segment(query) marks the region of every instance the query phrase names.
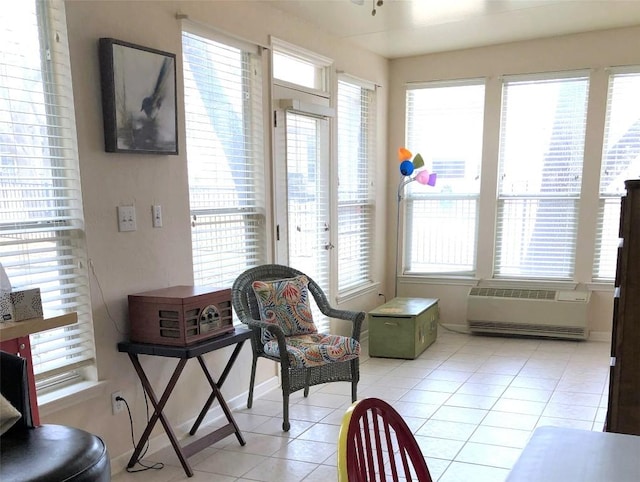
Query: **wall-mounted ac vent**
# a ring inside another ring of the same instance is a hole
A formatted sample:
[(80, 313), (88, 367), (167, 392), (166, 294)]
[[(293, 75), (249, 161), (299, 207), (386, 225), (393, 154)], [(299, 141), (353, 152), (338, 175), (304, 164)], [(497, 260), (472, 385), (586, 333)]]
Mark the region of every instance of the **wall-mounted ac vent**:
[(476, 288), (471, 288), (470, 296), (497, 297), (511, 298), (528, 299), (542, 299), (551, 300), (555, 299), (556, 294), (556, 290), (544, 290), (522, 289), (510, 289), (488, 288)]
[(587, 321), (587, 310), (590, 299), (590, 291), (567, 291), (524, 289), (475, 288), (470, 289), (467, 306), (467, 320), (469, 331), (476, 333), (485, 333), (540, 336), (559, 338), (584, 339), (588, 338)]

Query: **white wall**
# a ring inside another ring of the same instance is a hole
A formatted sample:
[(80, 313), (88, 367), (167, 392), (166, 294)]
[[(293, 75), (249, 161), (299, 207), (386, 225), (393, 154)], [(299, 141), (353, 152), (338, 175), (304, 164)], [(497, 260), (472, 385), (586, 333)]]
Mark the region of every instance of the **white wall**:
[[(127, 294), (193, 282), (192, 271), (183, 101), (178, 94), (179, 156), (113, 154), (104, 152), (98, 56), (98, 38), (109, 37), (177, 54), (178, 65), (177, 92), (182, 92), (181, 51), (181, 22), (174, 17), (178, 11), (188, 15), (190, 19), (259, 44), (267, 46), (272, 35), (335, 60), (335, 68), (381, 85), (379, 101), (379, 151), (381, 160), (386, 152), (388, 60), (327, 36), (308, 25), (295, 21), (273, 9), (266, 3), (228, 1), (66, 1), (66, 8), (72, 69), (88, 253), (96, 275), (91, 278), (91, 294), (97, 353), (99, 379), (104, 383), (99, 388), (42, 407), (42, 422), (69, 424), (87, 429), (103, 437), (113, 458), (131, 451), (129, 420), (125, 414), (111, 415), (110, 392), (120, 389), (133, 409), (137, 436), (142, 432), (146, 415), (141, 387), (127, 356), (117, 351), (116, 343), (127, 338)], [(207, 384), (197, 363), (189, 362), (166, 409), (170, 421), (177, 426), (195, 417), (208, 395)], [(247, 342), (223, 389), (226, 399), (231, 400), (247, 391), (250, 368), (250, 350)], [(142, 356), (141, 361), (155, 387), (163, 388), (176, 364), (176, 360)], [(137, 232), (120, 233), (117, 228), (116, 205), (135, 203), (137, 214)], [(364, 298), (347, 301), (340, 308), (368, 309), (378, 304), (377, 292)], [(210, 354), (206, 357), (216, 377), (230, 352), (228, 348), (225, 353)], [(277, 374), (275, 365), (260, 360), (258, 383), (271, 379)], [(152, 229), (150, 207), (159, 203), (163, 209), (163, 228)], [(383, 238), (385, 217), (385, 201), (379, 204), (378, 239)], [(386, 248), (382, 241), (376, 271), (379, 280), (383, 275), (383, 254)], [(378, 178), (384, 178), (385, 166), (381, 163)], [(165, 433), (157, 426), (154, 435)]]
[[(482, 179), (481, 204), (493, 206), (495, 198), (495, 180), (497, 169), (501, 88), (500, 75), (584, 69), (591, 69), (591, 91), (589, 101), (589, 118), (587, 128), (584, 176), (586, 182), (596, 186), (599, 173), (607, 89), (607, 67), (640, 64), (640, 27), (628, 28), (572, 35), (393, 60), (390, 65), (389, 156), (393, 155), (396, 148), (404, 144), (405, 102), (405, 86), (408, 82), (473, 78), (486, 78), (487, 97), (483, 154), (483, 163), (491, 163), (490, 175)], [(493, 252), (478, 252), (478, 277), (472, 280), (406, 279), (399, 284), (399, 294), (406, 296), (440, 297), (441, 318), (444, 323), (464, 323), (466, 312), (466, 298), (469, 288), (479, 280), (490, 279)], [(590, 329), (605, 334), (611, 332), (612, 306), (612, 286), (593, 286), (594, 291), (589, 315)], [(581, 236), (578, 242), (577, 251), (576, 282), (590, 283), (592, 259), (589, 253), (593, 250), (592, 236)], [(492, 246), (493, 234), (493, 223), (482, 223), (484, 217), (492, 219), (492, 215), (481, 207), (479, 237), (480, 246)], [(389, 239), (387, 255), (387, 284), (392, 282), (394, 273), (395, 241)], [(580, 222), (582, 226), (595, 224), (592, 218), (597, 207), (583, 201)], [(390, 186), (387, 193), (387, 203), (395, 203), (395, 186)], [(394, 210), (389, 210), (388, 225), (393, 227), (396, 223)], [(397, 175), (393, 165), (388, 176)]]

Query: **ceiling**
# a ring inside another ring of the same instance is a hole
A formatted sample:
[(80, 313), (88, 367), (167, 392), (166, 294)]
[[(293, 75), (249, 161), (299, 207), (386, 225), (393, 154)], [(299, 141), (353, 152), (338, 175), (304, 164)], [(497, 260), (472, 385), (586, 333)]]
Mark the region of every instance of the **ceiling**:
[(375, 0), (268, 0), (271, 5), (289, 14), (305, 20), (334, 36), (351, 41), (365, 48), (388, 58), (395, 58), (566, 34), (636, 25), (640, 25), (640, 0), (384, 0), (383, 5), (376, 8), (376, 16), (371, 15)]

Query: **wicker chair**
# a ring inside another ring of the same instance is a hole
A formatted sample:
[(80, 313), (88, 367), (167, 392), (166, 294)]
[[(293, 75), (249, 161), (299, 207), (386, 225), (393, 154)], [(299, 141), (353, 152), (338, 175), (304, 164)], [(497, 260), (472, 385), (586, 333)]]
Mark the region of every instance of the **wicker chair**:
[[(349, 360), (323, 364), (319, 366), (305, 367), (292, 366), (287, 349), (287, 337), (279, 326), (275, 323), (264, 322), (260, 320), (258, 304), (252, 285), (253, 281), (270, 281), (291, 278), (305, 274), (295, 269), (282, 265), (270, 264), (248, 269), (235, 280), (232, 289), (232, 305), (239, 319), (253, 330), (251, 340), (253, 351), (253, 358), (247, 408), (252, 406), (257, 361), (260, 356), (280, 363), (283, 399), (283, 430), (288, 431), (290, 427), (289, 418), (289, 395), (304, 388), (304, 397), (308, 396), (310, 386), (338, 381), (351, 381), (352, 402), (357, 399), (357, 385), (359, 378), (359, 361), (357, 357)], [(308, 289), (322, 313), (331, 318), (352, 321), (352, 338), (359, 342), (361, 327), (366, 313), (334, 309), (330, 306), (326, 296), (316, 282), (308, 277)], [(273, 356), (265, 352), (262, 336), (263, 330), (267, 330), (277, 341), (279, 356)]]

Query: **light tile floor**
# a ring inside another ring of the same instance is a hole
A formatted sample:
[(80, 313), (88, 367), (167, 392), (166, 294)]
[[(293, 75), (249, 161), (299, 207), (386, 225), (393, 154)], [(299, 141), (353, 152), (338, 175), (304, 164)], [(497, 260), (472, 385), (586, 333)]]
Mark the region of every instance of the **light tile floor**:
[[(425, 456), (434, 481), (449, 482), (498, 482), (504, 480), (535, 428), (541, 425), (556, 425), (601, 431), (605, 419), (608, 385), (609, 343), (473, 336), (454, 333), (441, 329), (436, 342), (415, 360), (399, 360), (368, 357), (364, 343), (358, 398), (377, 397), (387, 400), (400, 412), (414, 432)], [(163, 462), (165, 468), (132, 474), (123, 472), (114, 475), (114, 482), (142, 481), (146, 482), (207, 481), (331, 482), (337, 480), (336, 455), (339, 426), (343, 413), (350, 404), (350, 384), (334, 383), (314, 388), (306, 400), (300, 392), (292, 396), (290, 409), (291, 429), (287, 434), (281, 431), (281, 392), (275, 390), (256, 400), (251, 410), (244, 409), (233, 412), (247, 442), (243, 448), (232, 435), (188, 459), (195, 473), (191, 479), (186, 476), (171, 446), (146, 457), (144, 463)]]

